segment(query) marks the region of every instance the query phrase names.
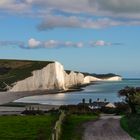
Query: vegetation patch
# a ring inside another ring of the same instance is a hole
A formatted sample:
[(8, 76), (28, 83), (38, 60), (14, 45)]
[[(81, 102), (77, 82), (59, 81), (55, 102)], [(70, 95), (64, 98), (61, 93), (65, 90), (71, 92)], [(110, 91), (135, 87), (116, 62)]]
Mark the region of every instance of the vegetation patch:
[(126, 131), (133, 137), (137, 140), (140, 140), (140, 115), (129, 115), (131, 116), (126, 116), (121, 119), (121, 124), (122, 128)]
[(131, 87), (125, 87), (125, 88), (119, 91), (119, 95), (125, 97), (125, 102), (129, 105), (130, 109), (129, 115), (128, 113), (125, 117), (124, 116), (121, 120), (121, 125), (124, 130), (125, 130), (133, 137), (137, 140), (140, 140), (140, 87), (135, 87), (137, 88)]
[(54, 114), (47, 114), (49, 115), (39, 116), (0, 116), (0, 139), (3, 140), (46, 140), (50, 139), (52, 132), (52, 130), (57, 119), (58, 119), (58, 115)]
[(80, 114), (80, 115), (73, 114), (69, 115), (67, 115), (63, 123), (62, 128), (62, 132), (61, 139), (59, 140), (81, 140), (82, 138), (82, 136), (84, 129), (82, 125), (84, 123), (88, 121), (94, 120), (97, 119), (97, 116), (93, 115), (89, 115), (83, 114), (84, 115)]
[(10, 102), (5, 104), (0, 105), (0, 106), (9, 107), (26, 107), (28, 104), (28, 106), (35, 105), (40, 105), (36, 103), (26, 103), (14, 102)]

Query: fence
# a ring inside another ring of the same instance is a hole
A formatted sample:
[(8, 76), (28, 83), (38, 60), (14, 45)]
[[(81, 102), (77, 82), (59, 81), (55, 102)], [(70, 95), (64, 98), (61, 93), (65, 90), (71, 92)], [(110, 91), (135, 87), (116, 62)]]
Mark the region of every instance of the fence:
[(66, 112), (62, 111), (57, 122), (56, 122), (52, 135), (52, 140), (59, 140), (61, 133), (62, 124), (65, 117), (65, 113)]

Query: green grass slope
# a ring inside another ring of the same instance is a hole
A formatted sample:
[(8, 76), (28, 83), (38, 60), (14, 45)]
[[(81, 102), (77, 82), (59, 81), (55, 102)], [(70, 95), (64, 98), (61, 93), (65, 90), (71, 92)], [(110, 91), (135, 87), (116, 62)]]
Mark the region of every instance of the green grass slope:
[(54, 63), (50, 61), (35, 61), (19, 60), (0, 60), (0, 91), (5, 91), (6, 89), (6, 83), (9, 87), (10, 86), (15, 82), (20, 81), (18, 80), (22, 80), (32, 75), (32, 71), (37, 70), (39, 70), (46, 66), (50, 63)]
[(84, 114), (82, 115), (70, 115), (66, 116), (66, 118), (63, 123), (62, 128), (62, 132), (60, 140), (81, 140), (82, 138), (84, 129), (82, 125), (84, 125), (82, 124), (88, 121), (92, 121), (97, 119), (97, 116), (95, 115), (88, 115)]
[(47, 114), (49, 115), (39, 116), (0, 116), (0, 140), (46, 140), (50, 139), (53, 128), (55, 123), (59, 116), (55, 115)]

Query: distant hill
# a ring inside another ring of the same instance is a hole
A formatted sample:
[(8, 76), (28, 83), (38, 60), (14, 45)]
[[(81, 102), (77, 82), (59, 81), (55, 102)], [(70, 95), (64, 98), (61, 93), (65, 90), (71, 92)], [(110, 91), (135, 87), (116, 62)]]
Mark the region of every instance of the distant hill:
[(50, 63), (54, 63), (50, 61), (34, 61), (18, 60), (0, 60), (0, 91), (2, 91), (6, 90), (6, 86), (8, 85), (9, 86), (13, 83), (17, 81), (22, 80), (32, 75), (32, 71), (37, 70), (39, 70), (46, 66)]
[[(119, 75), (117, 75), (113, 73), (102, 74), (90, 73), (82, 72), (81, 73), (85, 75), (83, 76), (91, 76), (101, 79), (106, 79), (111, 78), (117, 76), (122, 77)], [(71, 71), (70, 70), (66, 70), (67, 73), (69, 74)], [(77, 73), (79, 72), (75, 71), (73, 72)]]
[(96, 74), (95, 73), (91, 74), (91, 75), (100, 79), (105, 79), (117, 76), (122, 77), (120, 75), (112, 74), (114, 73), (102, 74)]

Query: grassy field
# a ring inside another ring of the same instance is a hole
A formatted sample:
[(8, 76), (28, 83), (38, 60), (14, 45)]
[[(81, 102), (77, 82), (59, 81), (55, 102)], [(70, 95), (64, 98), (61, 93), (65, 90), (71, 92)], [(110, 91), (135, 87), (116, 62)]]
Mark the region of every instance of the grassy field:
[(122, 128), (126, 131), (133, 137), (137, 140), (140, 140), (140, 115), (132, 115), (128, 117), (123, 117), (121, 120), (121, 124)]
[(0, 60), (0, 91), (1, 91), (5, 90), (6, 84), (10, 86), (11, 84), (20, 80), (22, 80), (32, 75), (32, 71), (41, 69), (46, 66), (50, 63), (51, 63), (53, 62), (45, 61), (32, 61), (16, 60)]
[(58, 118), (58, 116), (56, 115), (47, 115), (45, 116), (0, 116), (0, 140), (48, 140), (50, 138), (53, 126), (54, 126), (55, 122)]
[(89, 121), (94, 120), (98, 117), (94, 115), (71, 115), (67, 116), (62, 126), (62, 135), (60, 140), (81, 140), (82, 136), (82, 133), (84, 130), (82, 126), (83, 123), (87, 121)]

